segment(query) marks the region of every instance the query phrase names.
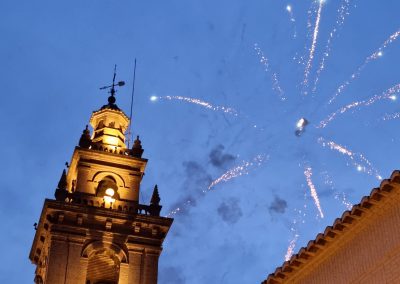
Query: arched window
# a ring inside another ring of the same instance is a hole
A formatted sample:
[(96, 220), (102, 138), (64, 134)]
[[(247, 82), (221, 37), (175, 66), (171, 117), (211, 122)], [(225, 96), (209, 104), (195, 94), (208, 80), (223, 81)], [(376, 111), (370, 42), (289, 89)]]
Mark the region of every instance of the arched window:
[(115, 180), (112, 176), (106, 176), (100, 181), (98, 186), (97, 188), (96, 195), (100, 197), (103, 197), (107, 195), (110, 195), (110, 189), (112, 189), (112, 198), (116, 199), (117, 200), (120, 198), (118, 192), (118, 188), (117, 184)]
[(109, 249), (104, 248), (99, 250), (92, 252), (89, 258), (88, 263), (86, 283), (95, 284), (117, 284), (119, 276), (120, 263), (118, 258), (113, 251)]

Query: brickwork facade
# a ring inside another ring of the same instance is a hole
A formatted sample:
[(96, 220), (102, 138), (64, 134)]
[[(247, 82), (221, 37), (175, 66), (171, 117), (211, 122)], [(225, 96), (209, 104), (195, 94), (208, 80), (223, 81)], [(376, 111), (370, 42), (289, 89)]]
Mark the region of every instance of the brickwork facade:
[(360, 204), (355, 205), (352, 210), (345, 212), (341, 219), (337, 219), (334, 225), (328, 227), (323, 234), (319, 234), (315, 240), (309, 242), (308, 246), (302, 249), (281, 267), (280, 267), (262, 283), (297, 283), (301, 284), (358, 283), (400, 283), (400, 173), (396, 170), (390, 179), (382, 182), (381, 187), (373, 190), (370, 196), (364, 197)]

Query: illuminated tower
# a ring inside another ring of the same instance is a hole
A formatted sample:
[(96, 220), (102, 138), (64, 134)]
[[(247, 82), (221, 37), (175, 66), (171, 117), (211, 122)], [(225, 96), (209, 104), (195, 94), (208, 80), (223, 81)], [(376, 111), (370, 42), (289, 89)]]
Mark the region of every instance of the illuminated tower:
[(139, 204), (140, 185), (148, 159), (142, 158), (143, 149), (139, 137), (135, 140), (132, 149), (127, 148), (125, 141), (125, 133), (130, 122), (128, 117), (115, 104), (115, 86), (122, 86), (123, 82), (115, 83), (113, 79), (113, 84), (109, 86), (111, 95), (108, 99), (108, 103), (92, 113), (90, 123), (94, 131), (92, 136), (87, 126), (74, 150), (68, 169), (63, 171), (55, 193), (55, 200), (46, 198), (37, 227), (29, 258), (36, 266), (35, 283), (58, 284), (153, 284), (157, 283), (158, 259), (162, 249), (162, 243), (172, 223), (173, 219), (160, 217), (161, 204), (157, 186), (155, 186), (149, 205)]

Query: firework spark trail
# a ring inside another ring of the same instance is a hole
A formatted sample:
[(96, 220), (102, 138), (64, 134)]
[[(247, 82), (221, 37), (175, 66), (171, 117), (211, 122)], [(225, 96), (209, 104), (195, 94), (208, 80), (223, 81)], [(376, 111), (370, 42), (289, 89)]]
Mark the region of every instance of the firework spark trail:
[(337, 115), (342, 114), (353, 108), (358, 108), (362, 106), (369, 106), (373, 104), (378, 101), (386, 99), (395, 100), (397, 99), (396, 93), (400, 92), (400, 84), (398, 84), (393, 86), (385, 91), (380, 95), (376, 95), (366, 100), (360, 101), (356, 101), (342, 107), (336, 111), (332, 113), (325, 119), (321, 121), (317, 127), (318, 128), (324, 128), (331, 122), (335, 119)]
[(171, 217), (175, 215), (181, 211), (185, 207), (187, 207), (191, 205), (191, 200), (188, 200), (184, 202), (181, 206), (177, 207), (169, 212), (165, 217)]
[(304, 174), (306, 178), (307, 184), (310, 190), (311, 196), (313, 197), (315, 205), (317, 208), (319, 212), (321, 218), (324, 218), (324, 215), (321, 208), (320, 203), (316, 190), (315, 186), (313, 183), (311, 178), (313, 173), (311, 167), (306, 167), (304, 171)]
[(312, 92), (315, 93), (316, 91), (318, 82), (321, 74), (325, 67), (325, 62), (329, 56), (331, 51), (332, 43), (332, 42), (340, 28), (342, 27), (345, 21), (347, 15), (349, 15), (350, 1), (351, 0), (342, 0), (342, 2), (337, 12), (338, 12), (338, 16), (336, 21), (335, 26), (330, 33), (325, 48), (322, 59), (316, 73), (314, 84)]
[(345, 206), (347, 210), (350, 210), (352, 208), (353, 204), (347, 200), (346, 195), (344, 192), (340, 192), (335, 191), (331, 177), (329, 176), (327, 172), (325, 172), (323, 173), (324, 179), (324, 183), (331, 188), (332, 191), (334, 191), (334, 198), (339, 201)]
[[(311, 47), (309, 53), (309, 58), (305, 68), (304, 75), (303, 86), (306, 87), (308, 86), (308, 79), (312, 66), (312, 62), (314, 58), (314, 55), (316, 47), (319, 30), (322, 8), (323, 4), (323, 0), (320, 0), (319, 3), (316, 20), (314, 28), (312, 42)], [(307, 92), (304, 93), (307, 94)]]
[(375, 176), (378, 180), (382, 180), (382, 178), (378, 171), (374, 168), (372, 164), (364, 155), (359, 153), (355, 153), (347, 148), (341, 145), (336, 143), (333, 141), (327, 141), (323, 138), (322, 137), (318, 138), (318, 143), (319, 143), (324, 147), (328, 146), (330, 149), (338, 152), (348, 157), (351, 161), (354, 167), (359, 171), (364, 172), (370, 175)]
[[(286, 254), (285, 255), (285, 261), (289, 261), (294, 252), (295, 247), (299, 237), (299, 225), (303, 224), (305, 223), (306, 211), (307, 207), (306, 203), (304, 203), (303, 208), (303, 210), (299, 210), (295, 208), (294, 210), (297, 214), (296, 213), (297, 216), (292, 220), (292, 224), (290, 230), (293, 236), (289, 243)], [(306, 193), (303, 198), (306, 199), (307, 195)]]
[(383, 51), (400, 36), (400, 28), (399, 30), (392, 34), (376, 51), (366, 58), (364, 62), (351, 76), (351, 78), (346, 81), (341, 85), (339, 86), (334, 95), (329, 101), (328, 103), (331, 104), (344, 90), (349, 84), (359, 77), (364, 68), (372, 61), (373, 61), (379, 58), (383, 55)]
[(353, 206), (353, 204), (347, 200), (346, 194), (343, 191), (340, 195), (340, 193), (336, 193), (334, 197), (335, 199), (340, 201), (346, 208), (347, 210), (351, 210)]
[(257, 43), (254, 46), (254, 48), (260, 58), (260, 63), (265, 67), (264, 71), (270, 74), (272, 83), (272, 88), (278, 95), (282, 101), (286, 100), (283, 89), (281, 87), (278, 78), (277, 73), (271, 71), (271, 70), (268, 59), (259, 47)]
[(150, 97), (150, 100), (155, 101), (159, 99), (173, 100), (177, 100), (202, 106), (208, 109), (215, 111), (220, 111), (236, 116), (238, 116), (238, 112), (234, 109), (229, 107), (219, 106), (215, 106), (210, 103), (194, 98), (179, 96), (163, 96), (161, 97), (157, 96), (154, 96)]
[(296, 20), (294, 16), (293, 9), (294, 8), (290, 5), (287, 5), (286, 8), (286, 12), (287, 10), (291, 23), (292, 21), (294, 31), (293, 36), (293, 38), (296, 38), (297, 37), (297, 33), (296, 24), (295, 25)]
[[(263, 155), (259, 154), (250, 161), (245, 161), (240, 165), (233, 168), (229, 170), (217, 179), (212, 182), (208, 187), (207, 190), (203, 190), (203, 193), (207, 193), (208, 191), (209, 190), (218, 184), (222, 182), (226, 182), (232, 179), (249, 173), (250, 168), (253, 166), (260, 166), (263, 162), (269, 158), (268, 156), (266, 157)], [(190, 206), (192, 202), (189, 198), (188, 200), (184, 202), (180, 205), (174, 209), (169, 212), (165, 217), (170, 217), (176, 215), (186, 207)]]
[(387, 114), (381, 119), (385, 121), (390, 120), (396, 119), (400, 118), (400, 112), (392, 114)]
[[(222, 182), (226, 182), (233, 178), (244, 175), (249, 173), (249, 168), (253, 167), (254, 166), (260, 166), (263, 162), (269, 158), (268, 156), (266, 157), (263, 155), (259, 154), (250, 161), (243, 161), (242, 164), (231, 169), (230, 169), (218, 178), (213, 181), (208, 187), (208, 190), (211, 190), (213, 187)], [(204, 194), (207, 190), (203, 190)]]
[(285, 255), (285, 261), (289, 261), (294, 252), (294, 249), (296, 245), (297, 240), (298, 240), (299, 235), (296, 230), (295, 232), (294, 230), (294, 237), (290, 240), (289, 245), (287, 249), (287, 251)]

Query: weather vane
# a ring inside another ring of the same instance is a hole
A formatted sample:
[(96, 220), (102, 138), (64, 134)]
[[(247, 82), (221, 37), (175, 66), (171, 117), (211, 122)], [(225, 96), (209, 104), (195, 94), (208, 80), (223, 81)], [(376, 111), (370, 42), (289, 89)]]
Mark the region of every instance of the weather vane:
[(110, 89), (109, 93), (112, 95), (108, 98), (108, 100), (110, 104), (114, 104), (115, 102), (115, 97), (114, 97), (116, 92), (115, 87), (118, 86), (120, 87), (125, 85), (125, 83), (124, 81), (120, 81), (116, 83), (115, 84), (116, 70), (116, 66), (118, 65), (115, 65), (114, 68), (114, 73), (113, 78), (112, 85), (101, 87), (100, 90), (109, 89)]

